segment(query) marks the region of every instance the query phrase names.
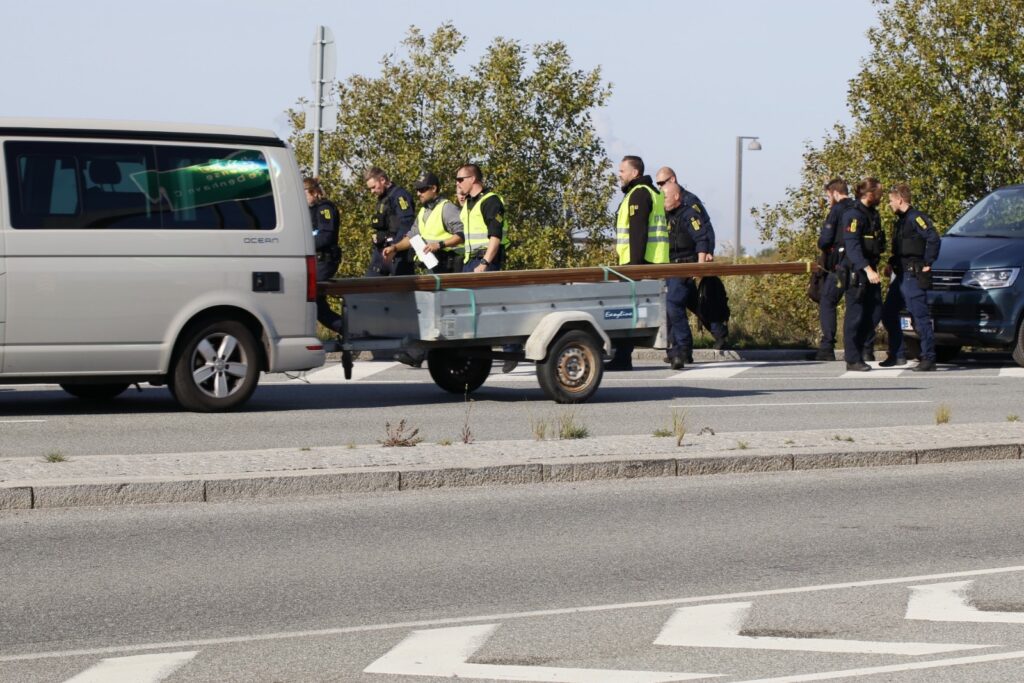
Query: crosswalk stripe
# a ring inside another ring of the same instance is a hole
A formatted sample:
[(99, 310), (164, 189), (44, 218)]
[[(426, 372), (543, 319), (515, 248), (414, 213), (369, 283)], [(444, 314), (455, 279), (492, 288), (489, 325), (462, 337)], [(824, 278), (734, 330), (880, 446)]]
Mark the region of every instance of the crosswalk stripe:
[(305, 375), (304, 380), (312, 384), (335, 384), (363, 380), (393, 368), (401, 364), (395, 362), (357, 362), (353, 364), (351, 381), (344, 378), (344, 369), (342, 363), (336, 363), (325, 367), (312, 373)]
[(772, 364), (768, 361), (733, 362), (727, 361), (723, 362), (704, 363), (687, 365), (685, 370), (665, 379), (671, 380), (688, 378), (693, 379), (722, 379), (734, 377), (748, 370)]
[(98, 664), (65, 681), (65, 683), (158, 683), (192, 660), (199, 652), (189, 651), (128, 656), (104, 659)]
[(1001, 377), (1024, 377), (1024, 367), (1013, 366), (1011, 367), (1006, 367), (1000, 368), (998, 376)]

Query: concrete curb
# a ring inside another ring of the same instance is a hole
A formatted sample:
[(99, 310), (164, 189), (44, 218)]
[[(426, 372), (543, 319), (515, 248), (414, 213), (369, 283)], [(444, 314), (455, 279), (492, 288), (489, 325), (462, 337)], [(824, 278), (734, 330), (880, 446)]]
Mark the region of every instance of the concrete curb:
[(837, 468), (853, 468), (1022, 459), (1022, 446), (1016, 443), (897, 450), (855, 450), (797, 454), (768, 451), (723, 456), (675, 457), (665, 454), (625, 458), (602, 456), (588, 459), (576, 458), (540, 463), (499, 464), (476, 467), (395, 468), (391, 467), (264, 473), (251, 475), (101, 480), (65, 482), (54, 481), (36, 485), (0, 485), (0, 511), (91, 506), (216, 502), (252, 499), (390, 492), (459, 487), (575, 482), (599, 480), (709, 475), (714, 474), (776, 472)]

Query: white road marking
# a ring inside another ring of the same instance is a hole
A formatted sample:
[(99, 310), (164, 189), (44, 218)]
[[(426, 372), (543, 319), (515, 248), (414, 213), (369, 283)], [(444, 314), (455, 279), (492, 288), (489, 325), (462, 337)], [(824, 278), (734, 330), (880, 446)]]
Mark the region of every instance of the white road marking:
[[(344, 378), (344, 369), (341, 363), (335, 364), (305, 375), (304, 380), (312, 384), (342, 384), (348, 382), (360, 381), (393, 368), (401, 364), (395, 362), (357, 362), (353, 364), (351, 381)], [(302, 380), (292, 380), (293, 382)]]
[(748, 370), (773, 364), (767, 361), (758, 361), (740, 362), (724, 361), (686, 365), (686, 369), (664, 379), (675, 380), (688, 378), (699, 379), (723, 379), (733, 377)]
[(191, 651), (141, 655), (117, 658), (109, 658), (64, 682), (66, 683), (158, 683), (192, 660), (199, 652)]
[(902, 584), (1020, 572), (1024, 572), (1024, 565), (945, 573), (773, 589), (624, 603), (617, 603), (517, 612), (364, 625), (313, 630), (271, 633), (182, 641), (130, 645), (9, 655), (0, 655), (0, 662), (25, 661), (42, 659), (144, 651), (158, 649), (196, 648), (212, 645), (255, 642), (373, 632), (396, 629), (419, 628), (542, 617), (661, 607), (708, 602), (729, 601), (761, 597)]
[(1000, 368), (998, 375), (1000, 377), (1024, 377), (1024, 367), (1014, 366), (1006, 367)]
[(737, 683), (804, 683), (816, 681), (832, 680), (906, 671), (931, 669), (1001, 661), (1016, 659), (1024, 659), (1024, 651), (1014, 651), (1008, 652), (910, 663), (834, 671), (738, 681)]
[(625, 680), (638, 683), (657, 683), (719, 677), (719, 674), (658, 672), (509, 665), (474, 664), (466, 662), (481, 647), (500, 624), (478, 625), (416, 631), (365, 669), (364, 673), (494, 680), (581, 683), (619, 683)]
[(717, 408), (754, 407), (777, 407), (800, 406), (826, 406), (849, 405), (869, 405), (934, 403), (930, 400), (894, 400), (890, 401), (843, 401), (821, 402), (777, 402), (747, 403), (739, 404), (735, 403), (691, 404), (670, 405), (669, 408)]
[(1024, 624), (1024, 612), (981, 611), (968, 603), (966, 592), (973, 581), (963, 581), (910, 587), (911, 593), (906, 613), (906, 619), (948, 622), (1001, 623)]
[(678, 608), (663, 627), (654, 644), (679, 647), (723, 648), (844, 653), (888, 654), (914, 656), (990, 647), (986, 645), (941, 643), (867, 641), (820, 638), (743, 636), (741, 631), (752, 607), (752, 602), (736, 602)]
[(44, 423), (47, 421), (44, 419), (26, 419), (22, 420), (0, 420), (0, 424), (13, 424), (36, 423)]

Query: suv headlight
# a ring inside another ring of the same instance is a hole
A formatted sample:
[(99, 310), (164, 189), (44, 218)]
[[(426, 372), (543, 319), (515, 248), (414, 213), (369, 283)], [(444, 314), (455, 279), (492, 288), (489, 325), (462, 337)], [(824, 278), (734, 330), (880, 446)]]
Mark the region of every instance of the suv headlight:
[(1020, 268), (1004, 268), (1002, 269), (990, 269), (968, 270), (965, 274), (962, 280), (962, 285), (967, 287), (986, 290), (1000, 288), (1006, 288), (1013, 285), (1019, 273)]

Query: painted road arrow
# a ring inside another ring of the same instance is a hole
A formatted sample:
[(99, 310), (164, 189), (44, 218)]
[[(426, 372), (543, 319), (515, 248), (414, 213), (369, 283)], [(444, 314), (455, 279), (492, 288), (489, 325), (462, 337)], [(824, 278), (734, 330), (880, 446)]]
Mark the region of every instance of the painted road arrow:
[(963, 650), (992, 647), (987, 645), (843, 640), (837, 639), (746, 636), (740, 634), (752, 606), (752, 602), (736, 602), (678, 608), (665, 624), (654, 644), (682, 647), (727, 648), (846, 653), (890, 654), (903, 655), (924, 655)]
[(468, 660), (498, 628), (499, 624), (477, 625), (415, 631), (397, 646), (365, 669), (365, 673), (515, 681), (526, 681), (566, 683), (654, 683), (693, 680), (719, 676), (715, 674), (658, 672), (507, 665), (471, 664)]
[(196, 655), (197, 651), (139, 655), (104, 659), (98, 664), (69, 679), (64, 683), (158, 683), (192, 660)]
[(983, 611), (969, 604), (966, 594), (969, 587), (974, 581), (966, 581), (914, 586), (910, 586), (911, 593), (906, 614), (906, 619), (948, 622), (1011, 623), (1024, 623), (1024, 612)]

